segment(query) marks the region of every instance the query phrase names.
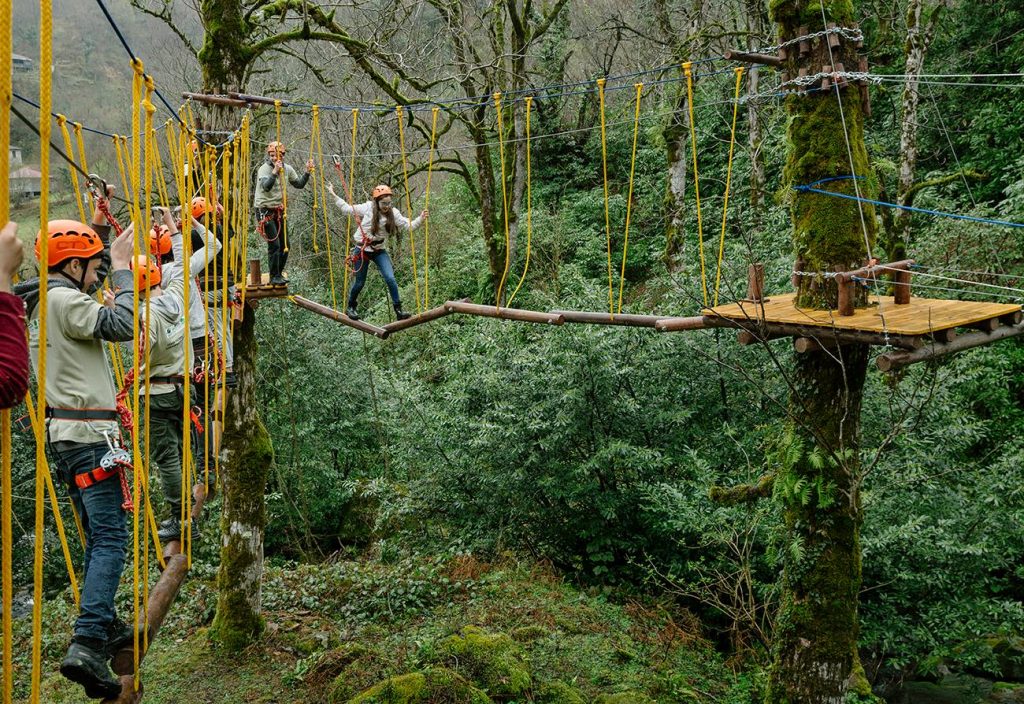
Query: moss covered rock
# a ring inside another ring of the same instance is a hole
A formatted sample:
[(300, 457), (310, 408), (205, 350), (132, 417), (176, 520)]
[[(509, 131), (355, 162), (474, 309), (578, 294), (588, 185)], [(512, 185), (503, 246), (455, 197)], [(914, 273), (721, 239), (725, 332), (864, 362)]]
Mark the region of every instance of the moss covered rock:
[(460, 633), (443, 640), (435, 646), (434, 660), (456, 670), (476, 683), (491, 696), (502, 698), (516, 698), (530, 691), (532, 680), (523, 652), (508, 634), (490, 634), (472, 626), (466, 626)]
[[(333, 678), (327, 700), (329, 704), (342, 704), (352, 697), (379, 682), (388, 675), (388, 664), (383, 655), (377, 650), (358, 644), (353, 644), (340, 648), (322, 662), (322, 668), (333, 667)], [(322, 669), (319, 662), (316, 669)]]
[(512, 638), (518, 642), (523, 643), (531, 643), (548, 635), (548, 630), (538, 626), (526, 626), (513, 630), (511, 633)]
[(586, 704), (586, 700), (580, 692), (566, 684), (560, 681), (549, 682), (538, 685), (534, 692), (533, 702), (536, 704)]
[(423, 671), (390, 678), (374, 686), (351, 699), (347, 704), (492, 704), (492, 700), (480, 690), (474, 687), (459, 674), (446, 668), (434, 667)]
[(631, 691), (600, 695), (594, 700), (594, 704), (656, 704), (654, 700), (644, 694)]

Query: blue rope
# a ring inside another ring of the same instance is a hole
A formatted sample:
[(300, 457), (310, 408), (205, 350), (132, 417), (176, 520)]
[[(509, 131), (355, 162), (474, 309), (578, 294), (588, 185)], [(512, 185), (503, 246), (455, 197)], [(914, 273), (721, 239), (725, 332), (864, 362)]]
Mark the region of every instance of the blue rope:
[(861, 202), (883, 207), (894, 208), (911, 212), (986, 224), (1018, 228), (1024, 228), (1024, 223), (1020, 223), (953, 213), (904, 205), (819, 189), (814, 186), (833, 181), (848, 180), (855, 178), (862, 180), (863, 176), (851, 176), (847, 175), (827, 178), (809, 184), (793, 187), (797, 192), (812, 193)]

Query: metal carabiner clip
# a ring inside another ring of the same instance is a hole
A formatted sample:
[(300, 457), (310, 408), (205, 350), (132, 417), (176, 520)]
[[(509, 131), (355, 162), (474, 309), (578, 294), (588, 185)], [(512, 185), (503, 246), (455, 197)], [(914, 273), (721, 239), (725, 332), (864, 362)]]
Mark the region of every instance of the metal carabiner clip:
[(107, 182), (94, 172), (88, 175), (87, 183), (89, 189), (95, 198), (107, 198)]
[(333, 154), (332, 157), (333, 162), (336, 167), (340, 168), (342, 164), (341, 160), (341, 156), (338, 154)]

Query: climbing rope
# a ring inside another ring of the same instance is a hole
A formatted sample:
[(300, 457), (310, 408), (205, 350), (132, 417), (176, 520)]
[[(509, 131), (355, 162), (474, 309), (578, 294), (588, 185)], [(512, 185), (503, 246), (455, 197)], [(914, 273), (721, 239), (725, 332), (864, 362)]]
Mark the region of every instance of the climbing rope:
[[(0, 696), (3, 704), (11, 704), (13, 688), (13, 620), (12, 616), (13, 594), (13, 550), (12, 497), (11, 415), (9, 409), (2, 409), (0, 413), (0, 588), (2, 595), (0, 602), (0, 637), (2, 641), (2, 664), (0, 668)], [(12, 71), (5, 70), (0, 73), (0, 98), (3, 102), (0, 118), (0, 151), (9, 154), (10, 140), (10, 107), (12, 100)], [(4, 2), (0, 7), (0, 66), (9, 66), (12, 62), (12, 2)], [(9, 183), (10, 159), (0, 159), (0, 224), (6, 224), (9, 219)]]
[[(401, 105), (397, 105), (396, 110), (400, 139), (401, 157), (406, 200), (406, 214), (411, 226), (412, 218), (411, 195), (408, 178), (408, 169), (404, 133), (403, 109)], [(415, 242), (413, 231), (410, 226), (408, 233), (412, 257), (412, 264), (417, 313), (421, 312), (421, 304)]]
[(608, 292), (609, 314), (614, 317), (611, 248), (610, 214), (609, 201), (609, 190), (607, 168), (607, 149), (605, 103), (605, 79), (597, 79), (599, 100), (601, 135), (604, 206), (606, 233), (607, 257)]
[(504, 141), (504, 129), (502, 107), (502, 97), (500, 92), (496, 92), (493, 97), (496, 111), (499, 151), (499, 159), (501, 167), (501, 179), (503, 203), (503, 218), (505, 238), (505, 262), (502, 277), (497, 291), (496, 308), (501, 310), (504, 285), (509, 271), (511, 243), (510, 239), (509, 208), (507, 193), (507, 180)]
[(706, 272), (702, 220), (702, 213), (699, 186), (699, 181), (695, 127), (692, 62), (685, 62), (683, 67), (687, 85), (690, 135), (693, 165), (698, 233), (698, 246), (701, 274), (702, 288), (704, 307), (708, 307), (708, 290)]
[[(434, 150), (436, 143), (436, 131), (439, 108), (435, 107), (432, 111), (432, 118), (430, 144), (425, 192), (424, 209), (429, 211), (430, 190), (434, 159)], [(425, 280), (424, 297), (424, 309), (430, 309), (429, 292), (429, 216), (424, 222), (424, 276)]]
[[(311, 152), (314, 140), (316, 145), (317, 167), (314, 172), (314, 195), (315, 199), (318, 191), (323, 211), (324, 236), (326, 243), (330, 285), (333, 306), (336, 311), (338, 309), (333, 262), (333, 256), (330, 238), (330, 232), (328, 216), (328, 205), (326, 187), (326, 176), (323, 165), (323, 158), (322, 139), (319, 120), (319, 109), (314, 105), (314, 125), (313, 138), (311, 142)], [(313, 217), (315, 233), (316, 214), (314, 209)]]
[[(317, 210), (319, 203), (317, 183), (317, 175), (315, 172), (312, 178), (313, 182), (313, 199), (311, 216), (312, 224), (312, 241), (314, 253), (319, 253), (319, 248), (317, 240), (317, 233), (318, 223)], [(314, 155), (316, 142), (319, 131), (319, 107), (313, 104), (312, 109), (311, 127), (308, 159), (312, 162)]]
[[(355, 170), (355, 160), (357, 141), (358, 119), (359, 109), (352, 109), (352, 127), (351, 150), (349, 173), (349, 178), (346, 184), (341, 167), (340, 158), (335, 159), (335, 167), (346, 191), (346, 196), (350, 205), (355, 205), (352, 201), (354, 195), (350, 185), (354, 182)], [(349, 259), (352, 241), (352, 221), (353, 213), (350, 212), (347, 219), (345, 234), (345, 247), (344, 296), (348, 296), (348, 290)]]
[(525, 114), (526, 164), (527, 215), (527, 238), (525, 263), (523, 272), (512, 294), (508, 300), (507, 305), (511, 306), (512, 302), (525, 280), (529, 267), (531, 252), (532, 228), (532, 189), (531, 158), (531, 121), (532, 97), (527, 96), (524, 105)]
[(643, 87), (643, 83), (637, 83), (635, 87), (636, 91), (633, 132), (626, 216), (625, 220), (623, 249), (620, 273), (620, 281), (617, 312), (621, 314), (629, 240), (629, 231), (631, 220), (635, 174), (635, 170), (639, 128), (639, 122)]
[[(282, 238), (283, 250), (286, 254), (289, 250), (287, 230), (287, 188), (288, 184), (287, 169), (282, 158), (282, 166), (281, 173), (277, 175), (281, 179), (282, 197), (282, 210), (280, 228), (281, 232), (279, 234)], [(281, 145), (281, 101), (276, 99), (274, 103), (276, 124), (276, 141)]]
[[(79, 122), (73, 122), (73, 128), (75, 133), (79, 156), (79, 162), (82, 170), (87, 173), (89, 171), (84, 144), (83, 133), (83, 125)], [(87, 190), (88, 197), (91, 209), (95, 207), (94, 200), (91, 190)]]
[(724, 195), (722, 221), (715, 281), (713, 305), (717, 307), (719, 295), (727, 220), (728, 206), (730, 191), (733, 159), (736, 140), (736, 128), (742, 75), (745, 70), (742, 66), (735, 69), (736, 74), (735, 91), (731, 129), (730, 143), (725, 190)]
[[(75, 196), (75, 200), (80, 216), (80, 222), (87, 223), (83, 202), (78, 173), (75, 169), (69, 169), (69, 175)], [(57, 122), (61, 131), (66, 153), (74, 159), (74, 153), (70, 133), (67, 126), (67, 118), (60, 113), (57, 117)]]

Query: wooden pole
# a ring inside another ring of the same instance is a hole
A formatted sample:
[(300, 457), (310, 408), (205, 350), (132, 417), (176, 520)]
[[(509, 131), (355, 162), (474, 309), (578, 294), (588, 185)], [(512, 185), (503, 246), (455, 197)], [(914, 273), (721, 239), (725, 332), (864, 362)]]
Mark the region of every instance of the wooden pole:
[(206, 104), (240, 108), (246, 108), (250, 105), (245, 101), (219, 95), (212, 95), (183, 92), (182, 94), (183, 98)]
[(763, 299), (764, 275), (764, 263), (755, 263), (748, 266), (748, 287), (747, 298), (753, 302), (761, 302)]
[(450, 311), (470, 315), (526, 322), (559, 325), (565, 323), (565, 318), (561, 315), (551, 313), (508, 308), (500, 308), (493, 306), (474, 304), (462, 301), (447, 301), (444, 306)]
[(304, 298), (300, 296), (294, 296), (290, 299), (295, 305), (328, 318), (345, 325), (376, 336), (382, 339), (386, 339), (390, 335), (389, 331), (361, 320), (353, 320), (347, 316), (315, 302)]
[(783, 59), (779, 57), (762, 54), (745, 52), (734, 50), (726, 51), (723, 58), (727, 61), (734, 61), (759, 64), (772, 66), (777, 68), (783, 66)]
[(612, 317), (609, 313), (555, 310), (551, 314), (562, 316), (566, 323), (593, 324), (602, 325), (645, 327), (652, 328), (656, 327), (657, 322), (665, 319), (660, 316), (628, 314), (616, 314)]
[(767, 323), (751, 318), (745, 321), (716, 317), (708, 317), (708, 327), (733, 327), (753, 332), (763, 338), (765, 334), (779, 337), (784, 336), (813, 338), (827, 344), (863, 344), (898, 347), (910, 350), (915, 350), (925, 345), (926, 341), (922, 336), (896, 335), (859, 330), (845, 329), (833, 327), (804, 325), (788, 323)]
[(248, 103), (256, 104), (273, 105), (276, 103), (275, 99), (262, 96), (246, 94), (234, 92), (229, 92), (228, 95), (230, 98)]
[(865, 266), (855, 270), (836, 272), (836, 279), (846, 282), (853, 281), (854, 278), (870, 278), (877, 274), (891, 273), (894, 270), (908, 270), (915, 264), (915, 260), (909, 259), (890, 263), (882, 263)]
[(850, 281), (844, 281), (837, 276), (836, 279), (838, 287), (838, 312), (840, 316), (848, 317), (855, 315), (855, 297), (854, 284)]
[(262, 276), (261, 272), (260, 259), (256, 258), (257, 259), (250, 259), (249, 264), (249, 273), (250, 271), (249, 282), (251, 285), (258, 286), (262, 284)]
[(715, 327), (729, 327), (729, 325), (716, 322), (724, 319), (707, 316), (693, 316), (689, 317), (679, 317), (662, 319), (657, 321), (654, 327), (658, 332), (684, 331), (704, 329)]
[(405, 329), (443, 317), (452, 313), (444, 304), (404, 320), (394, 321), (383, 326), (383, 329), (390, 333)]
[(910, 286), (911, 280), (911, 275), (909, 271), (903, 270), (892, 272), (892, 277), (894, 289), (894, 303), (897, 305), (905, 305), (910, 303), (911, 295), (911, 290)]
[(982, 332), (974, 332), (956, 338), (946, 344), (938, 343), (925, 346), (917, 350), (885, 353), (876, 357), (876, 365), (882, 372), (888, 372), (918, 362), (932, 359), (992, 343), (1001, 340), (1019, 336), (1024, 334), (1024, 323), (1011, 326), (1003, 326), (990, 333)]

